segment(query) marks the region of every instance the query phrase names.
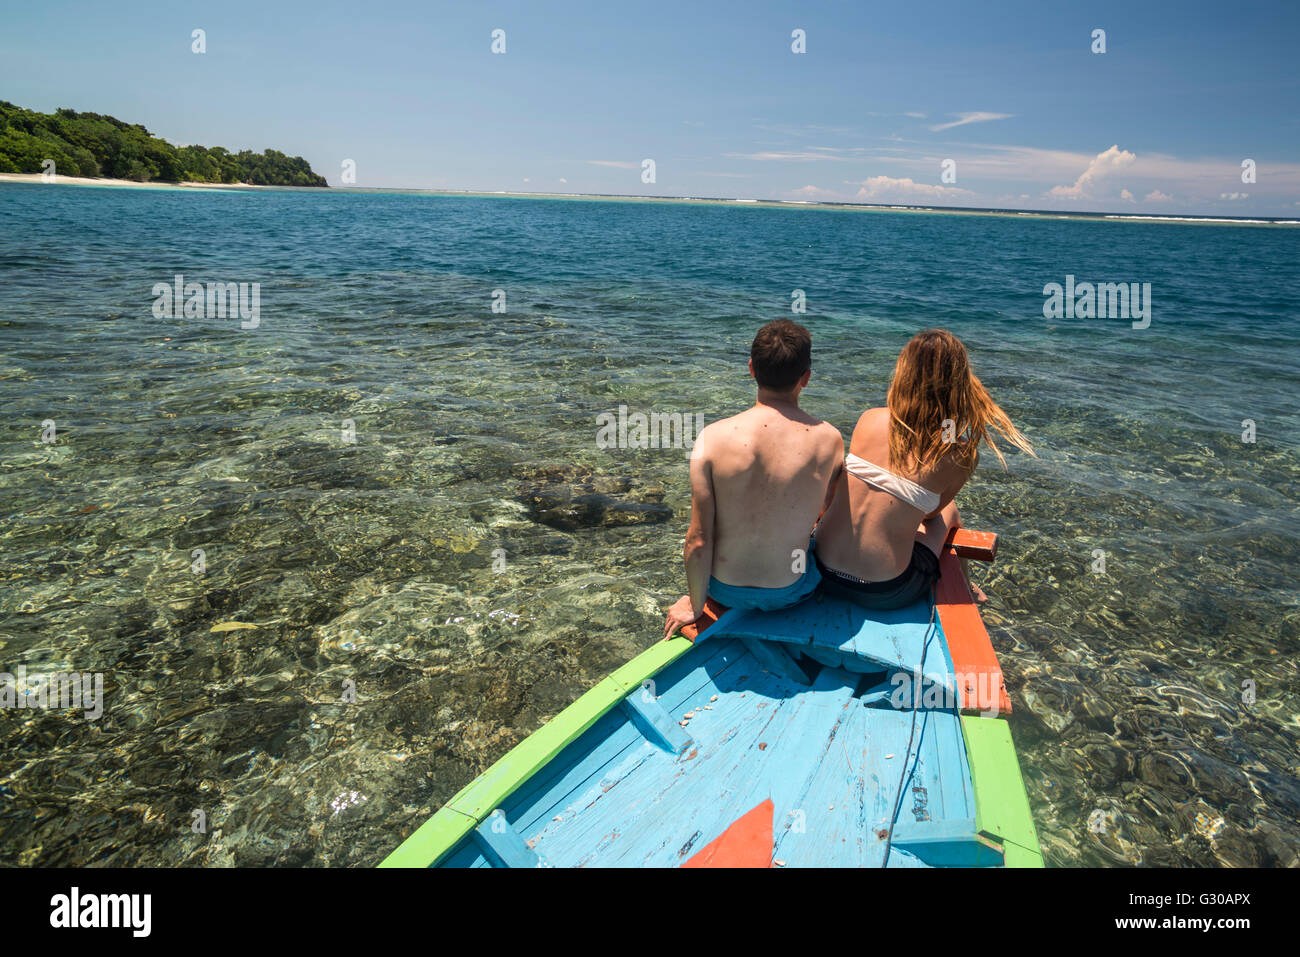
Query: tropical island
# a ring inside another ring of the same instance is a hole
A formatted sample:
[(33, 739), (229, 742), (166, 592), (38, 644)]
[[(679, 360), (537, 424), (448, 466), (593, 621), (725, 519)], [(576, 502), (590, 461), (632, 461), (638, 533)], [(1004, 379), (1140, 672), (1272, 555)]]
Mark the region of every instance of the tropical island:
[(313, 171), (308, 161), (269, 148), (260, 154), (248, 150), (232, 153), (222, 147), (176, 146), (150, 133), (143, 125), (126, 123), (113, 117), (61, 108), (50, 115), (28, 110), (0, 100), (0, 173), (39, 173), (47, 171), (46, 159), (54, 162), (53, 171), (60, 175), (129, 180), (137, 182), (182, 182), (279, 186), (328, 187), (326, 179)]

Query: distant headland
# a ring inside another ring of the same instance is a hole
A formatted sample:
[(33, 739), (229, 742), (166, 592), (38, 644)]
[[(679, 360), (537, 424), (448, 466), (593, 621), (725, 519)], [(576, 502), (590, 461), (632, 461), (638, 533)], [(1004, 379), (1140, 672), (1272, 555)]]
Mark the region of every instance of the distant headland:
[(221, 147), (177, 146), (151, 134), (143, 125), (126, 123), (113, 117), (61, 108), (50, 115), (28, 110), (0, 100), (0, 173), (52, 173), (56, 176), (126, 180), (141, 183), (181, 183), (273, 186), (328, 187), (325, 178), (314, 172), (307, 161), (269, 148), (260, 154), (245, 150), (234, 154)]

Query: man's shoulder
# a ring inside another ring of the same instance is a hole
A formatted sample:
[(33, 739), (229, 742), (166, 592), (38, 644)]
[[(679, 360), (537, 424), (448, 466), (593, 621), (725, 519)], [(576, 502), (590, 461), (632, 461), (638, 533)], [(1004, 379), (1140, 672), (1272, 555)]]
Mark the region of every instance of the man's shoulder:
[(823, 420), (816, 428), (819, 450), (824, 446), (825, 453), (829, 458), (842, 459), (844, 455), (845, 444), (843, 435), (833, 423)]
[(753, 408), (713, 422), (702, 429), (696, 439), (695, 454), (707, 461), (714, 457), (727, 454), (729, 450), (754, 445), (762, 439), (766, 430), (763, 423), (755, 416)]
[(815, 428), (819, 434), (823, 434), (828, 437), (839, 437), (842, 442), (843, 436), (838, 427), (833, 423), (827, 420), (819, 420)]
[(733, 434), (739, 424), (735, 420), (741, 416), (732, 416), (717, 420), (707, 425), (697, 434), (692, 451), (692, 458), (707, 461), (720, 444), (726, 442), (729, 435)]
[(724, 436), (732, 432), (741, 425), (741, 415), (734, 415), (709, 423), (699, 432), (697, 438), (697, 443), (714, 443)]

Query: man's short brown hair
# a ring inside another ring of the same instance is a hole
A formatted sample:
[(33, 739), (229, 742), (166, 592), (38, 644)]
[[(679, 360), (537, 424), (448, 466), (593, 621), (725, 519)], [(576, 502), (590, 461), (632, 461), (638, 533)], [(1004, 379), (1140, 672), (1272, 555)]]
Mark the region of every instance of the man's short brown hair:
[(759, 330), (752, 343), (750, 356), (753, 366), (753, 375), (759, 386), (779, 391), (786, 391), (794, 386), (811, 365), (811, 335), (806, 328), (788, 319), (772, 320)]

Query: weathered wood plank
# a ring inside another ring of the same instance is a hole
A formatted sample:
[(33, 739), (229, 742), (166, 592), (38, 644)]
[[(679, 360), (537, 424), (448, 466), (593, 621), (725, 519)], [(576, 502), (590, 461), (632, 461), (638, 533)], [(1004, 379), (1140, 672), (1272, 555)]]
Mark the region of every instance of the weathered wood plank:
[(950, 543), (959, 557), (974, 560), (990, 562), (995, 559), (998, 545), (998, 534), (990, 532), (976, 531), (959, 527), (951, 534)]
[(682, 864), (682, 868), (771, 868), (773, 856), (773, 803), (769, 798), (735, 821), (720, 835)]
[(381, 867), (428, 867), (449, 854), (468, 835), (469, 831), (529, 780), (539, 770), (619, 703), (630, 690), (693, 648), (693, 643), (682, 637), (658, 642), (600, 682), (542, 728), (532, 734), (459, 792), (436, 814), (422, 825), (381, 863)]
[[(506, 804), (506, 808), (522, 834), (537, 839), (557, 814), (563, 815), (568, 807), (598, 784), (609, 768), (618, 766), (629, 754), (652, 747), (619, 709), (602, 719), (611, 723), (606, 727), (595, 726), (563, 756), (561, 764), (522, 787)], [(723, 640), (698, 649), (688, 657), (677, 660), (654, 676), (652, 684), (638, 686), (656, 694), (660, 703), (671, 716), (679, 714), (697, 701), (706, 702), (715, 677), (746, 659), (747, 652), (739, 640)]]
[(647, 688), (639, 688), (624, 699), (621, 708), (647, 740), (670, 754), (680, 755), (693, 741)]
[[(676, 759), (648, 745), (632, 753), (602, 776), (598, 785), (571, 801), (561, 820), (547, 823), (538, 836), (538, 845), (552, 861), (579, 866), (671, 866), (679, 863), (717, 834), (699, 835), (700, 819), (726, 812), (728, 824), (758, 801), (740, 807), (745, 784), (762, 772), (765, 762), (743, 761), (744, 754), (775, 733), (768, 729), (785, 725), (775, 717), (800, 690), (792, 682), (766, 673), (746, 654), (740, 663), (716, 676), (716, 687), (700, 689), (705, 701), (717, 694), (708, 711), (696, 704), (688, 731), (696, 741), (687, 753)], [(730, 778), (737, 764), (744, 766), (738, 779)]]
[(1032, 815), (1008, 723), (1002, 719), (962, 716), (962, 729), (974, 786), (977, 825), (980, 832), (1002, 843), (1005, 849), (1007, 866), (1044, 866)]
[(493, 867), (512, 868), (533, 868), (543, 866), (541, 858), (508, 823), (503, 812), (498, 811), (492, 814), (473, 831), (474, 840)]
[(855, 698), (843, 709), (840, 721), (830, 729), (824, 752), (803, 787), (795, 813), (778, 832), (774, 856), (784, 861), (786, 867), (874, 867), (880, 865), (883, 845), (868, 822), (866, 771), (869, 760), (866, 709), (860, 699)]
[[(819, 825), (825, 829), (828, 823), (821, 815), (821, 795), (810, 795), (818, 771), (835, 745), (836, 732), (850, 715), (862, 707), (854, 696), (856, 676), (832, 669), (823, 669), (810, 689), (801, 689), (781, 710), (757, 743), (727, 759), (727, 778), (725, 789), (730, 804), (742, 807), (762, 797), (770, 797), (774, 805), (774, 825), (777, 843), (789, 840), (791, 833), (807, 838)], [(724, 829), (735, 815), (729, 806), (697, 821), (702, 840), (708, 840)], [(799, 866), (799, 855), (774, 850), (774, 856), (786, 860), (787, 866)], [(850, 863), (847, 854), (839, 856), (845, 866)], [(845, 791), (842, 779), (834, 793)]]
[(1011, 714), (1011, 702), (1006, 689), (1002, 671), (978, 608), (970, 594), (968, 583), (955, 552), (950, 547), (945, 549), (940, 561), (941, 577), (936, 585), (936, 608), (956, 679), (961, 710), (968, 713)]
[(770, 643), (762, 639), (743, 636), (740, 640), (764, 669), (801, 685), (807, 685), (811, 683), (802, 669), (791, 657), (781, 644), (777, 642)]

